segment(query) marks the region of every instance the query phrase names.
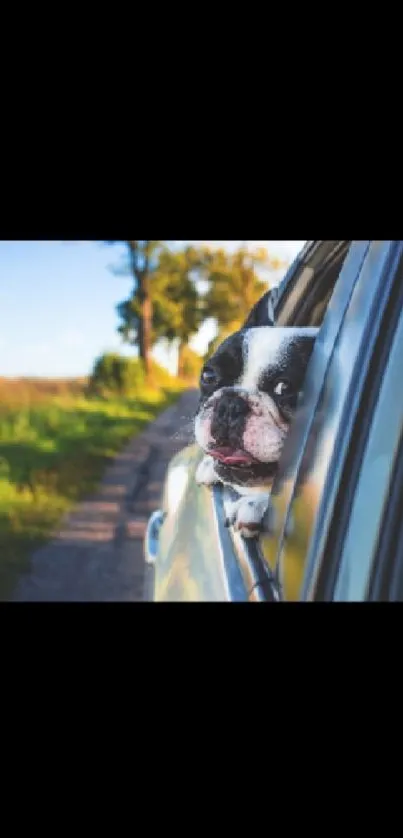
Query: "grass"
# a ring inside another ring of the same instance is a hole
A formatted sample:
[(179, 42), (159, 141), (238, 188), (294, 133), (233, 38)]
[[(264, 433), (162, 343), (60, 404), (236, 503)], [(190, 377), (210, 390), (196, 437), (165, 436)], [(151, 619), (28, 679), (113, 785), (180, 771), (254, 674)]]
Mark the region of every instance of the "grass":
[(107, 464), (132, 436), (138, 433), (163, 409), (177, 398), (183, 387), (178, 382), (157, 390), (143, 390), (137, 399), (107, 399), (85, 397), (85, 381), (51, 383), (42, 381), (10, 382), (0, 378), (0, 600), (8, 599), (20, 573), (28, 568), (30, 554), (52, 535), (65, 512), (77, 501), (95, 488)]

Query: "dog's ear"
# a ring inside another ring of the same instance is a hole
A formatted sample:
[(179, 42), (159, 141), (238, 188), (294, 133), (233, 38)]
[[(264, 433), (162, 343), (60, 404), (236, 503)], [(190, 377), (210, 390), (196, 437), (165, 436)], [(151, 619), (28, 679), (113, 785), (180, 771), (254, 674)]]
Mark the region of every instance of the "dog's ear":
[(278, 294), (277, 288), (274, 288), (265, 293), (261, 299), (255, 304), (247, 318), (242, 328), (250, 328), (268, 326), (275, 326), (274, 307)]

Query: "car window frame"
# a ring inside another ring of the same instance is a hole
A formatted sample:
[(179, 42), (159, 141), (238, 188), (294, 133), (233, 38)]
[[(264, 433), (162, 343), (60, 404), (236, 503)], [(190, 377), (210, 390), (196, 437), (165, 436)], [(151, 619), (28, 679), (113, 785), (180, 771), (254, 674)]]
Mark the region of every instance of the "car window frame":
[[(403, 552), (397, 547), (401, 538), (401, 501), (403, 497), (403, 392), (395, 383), (399, 381), (403, 354), (403, 242), (394, 242), (395, 257), (381, 287), (377, 313), (378, 324), (373, 324), (374, 340), (367, 346), (367, 358), (363, 360), (363, 388), (349, 443), (350, 450), (346, 459), (340, 483), (341, 487), (336, 503), (337, 513), (329, 530), (326, 546), (326, 572), (322, 581), (318, 580), (318, 596), (327, 601), (375, 601), (402, 598), (403, 588), (396, 583), (399, 573), (397, 564), (403, 564)], [(374, 474), (377, 474), (377, 491), (369, 497), (368, 486), (372, 486)], [(362, 525), (364, 511), (368, 522), (364, 532)]]
[[(258, 541), (238, 538), (238, 544), (234, 545), (233, 532), (230, 539), (228, 530), (225, 526), (225, 502), (227, 489), (217, 485), (208, 496), (215, 518), (222, 569), (222, 573), (230, 600), (269, 601), (279, 601), (279, 595), (276, 579), (262, 557)], [(298, 281), (302, 271), (314, 264), (322, 270), (328, 258), (337, 242), (316, 241), (307, 243), (291, 266), (280, 285), (274, 304), (276, 316), (283, 310), (286, 300), (292, 295), (302, 298), (306, 289), (310, 289), (318, 279), (317, 271), (312, 271), (309, 277), (309, 283), (303, 288)], [(238, 567), (242, 577), (237, 572)], [(241, 577), (244, 585), (243, 589)]]
[[(265, 563), (275, 575), (279, 593), (282, 600), (288, 601), (289, 597), (284, 590), (283, 575), (285, 565), (282, 561), (284, 549), (288, 560), (287, 550), (289, 546), (288, 537), (295, 498), (301, 482), (301, 473), (310, 466), (309, 451), (310, 440), (320, 419), (322, 394), (337, 339), (356, 284), (370, 247), (370, 240), (350, 243), (341, 261), (338, 275), (334, 279), (334, 287), (332, 297), (332, 308), (326, 312), (308, 367), (305, 379), (304, 390), (294, 421), (286, 441), (278, 475), (272, 489), (271, 502), (275, 512), (276, 527), (270, 537), (261, 542), (259, 546), (264, 554)], [(306, 285), (301, 290), (294, 286), (292, 290), (296, 298), (292, 306), (288, 306), (291, 318), (284, 323), (283, 310), (276, 319), (276, 324), (293, 326), (301, 308), (297, 297), (298, 289), (303, 298), (308, 290)], [(324, 277), (328, 256), (334, 252), (335, 242), (321, 243), (324, 256), (322, 263), (318, 258), (319, 246), (312, 252), (319, 278)], [(315, 273), (311, 279), (312, 287), (315, 283)]]
[[(311, 600), (317, 598), (316, 586), (318, 571), (323, 563), (323, 547), (332, 516), (340, 478), (340, 465), (344, 463), (351, 433), (351, 428), (346, 430), (341, 449), (337, 448), (337, 457), (332, 453), (327, 464), (322, 490), (317, 504), (315, 521), (305, 561), (305, 572), (300, 598)], [(351, 277), (352, 282), (350, 302), (341, 317), (339, 331), (347, 322), (347, 329), (350, 320), (346, 320), (350, 307), (354, 305), (356, 286), (369, 288), (368, 302), (365, 298), (361, 303), (363, 310), (360, 315), (366, 320), (371, 317), (371, 309), (379, 292), (382, 297), (382, 281), (385, 271), (393, 271), (393, 261), (397, 255), (396, 246), (399, 251), (399, 242), (369, 242), (365, 243), (353, 242), (349, 251), (349, 257), (354, 253), (354, 248), (366, 247), (365, 255), (360, 269), (356, 275)], [(278, 528), (276, 550), (279, 577), (284, 554), (284, 544), (287, 550), (287, 539), (286, 532), (288, 519), (292, 511), (301, 465), (306, 453), (305, 449), (307, 444), (310, 430), (306, 434), (305, 439), (301, 439), (301, 431), (293, 427), (290, 436), (294, 432), (296, 439), (295, 443), (299, 450), (299, 455), (293, 469), (293, 474), (289, 474), (288, 497), (285, 514)], [(330, 375), (331, 386), (332, 365), (337, 364), (337, 338), (328, 359), (325, 378)], [(307, 410), (309, 416), (305, 420), (306, 424), (315, 425), (315, 412), (320, 409), (320, 401), (311, 411)], [(357, 353), (362, 345), (362, 335), (356, 346)], [(344, 264), (342, 273), (349, 268), (347, 259)], [(345, 393), (352, 382), (345, 381)], [(373, 271), (371, 275), (371, 260), (375, 260), (373, 264)], [(358, 356), (354, 359), (354, 366), (358, 360)], [(308, 470), (312, 465), (308, 460)], [(312, 398), (308, 405), (312, 407)], [(355, 410), (349, 410), (353, 415)], [(379, 276), (375, 273), (379, 270)]]
[(390, 602), (403, 602), (403, 518), (401, 513), (403, 504), (403, 438), (396, 456), (395, 467), (391, 481), (391, 489), (383, 520), (381, 526), (381, 534), (373, 564), (367, 599), (371, 602), (385, 601)]
[[(347, 390), (346, 404), (339, 425), (321, 499), (315, 534), (310, 546), (310, 576), (308, 569), (304, 593), (304, 598), (311, 600), (334, 601), (335, 589), (340, 571), (341, 553), (336, 547), (332, 563), (330, 559), (331, 538), (340, 544), (343, 540), (343, 529), (350, 518), (354, 492), (347, 496), (344, 475), (351, 469), (350, 479), (354, 480), (359, 469), (365, 445), (357, 446), (354, 435), (359, 421), (361, 407), (366, 387), (371, 383), (371, 373), (373, 360), (379, 348), (379, 335), (383, 319), (387, 310), (390, 292), (403, 257), (403, 242), (386, 241), (382, 242), (372, 241), (368, 259), (373, 248), (381, 247), (390, 252), (378, 276), (364, 276), (365, 266), (357, 282), (357, 290), (366, 281), (368, 297), (365, 301), (366, 313), (361, 315), (365, 322), (360, 343), (361, 350), (358, 355), (356, 365), (352, 370)], [(360, 431), (364, 439), (364, 423)], [(369, 293), (373, 293), (373, 303), (369, 298)]]
[[(294, 326), (293, 318), (297, 317), (307, 292), (311, 292), (325, 274), (329, 264), (333, 263), (335, 251), (344, 249), (344, 255), (340, 256), (342, 268), (351, 245), (350, 241), (309, 241), (297, 257), (282, 281), (277, 298), (274, 303), (275, 325)], [(248, 592), (248, 598), (253, 600), (278, 602), (282, 597), (276, 574), (272, 572), (263, 555), (259, 540), (250, 540), (240, 539), (231, 528), (232, 545), (238, 560)], [(215, 496), (216, 503), (225, 508), (226, 504), (231, 498), (231, 489), (220, 486)], [(321, 348), (326, 367), (332, 348), (332, 340)], [(287, 305), (293, 314), (284, 322), (279, 322)], [(315, 414), (314, 404), (308, 409), (313, 418)], [(303, 283), (300, 282), (304, 271)], [(217, 509), (218, 516), (223, 514)], [(368, 241), (364, 246), (370, 246)]]
[(321, 285), (326, 273), (336, 260), (344, 260), (351, 245), (351, 240), (308, 241), (280, 284), (274, 307), (275, 326), (305, 326), (307, 322), (301, 322), (304, 314), (304, 307), (308, 308), (307, 302), (311, 296)]
[[(225, 526), (225, 504), (229, 489), (220, 486), (215, 488), (211, 498), (219, 526), (220, 544), (222, 543), (224, 559), (228, 551), (232, 552), (231, 561), (235, 555), (245, 586), (245, 598), (251, 601), (278, 601), (282, 598), (278, 575), (271, 570), (262, 554), (258, 540), (250, 540), (238, 539), (238, 544), (234, 544), (233, 531), (229, 540)], [(274, 305), (276, 325), (294, 325), (293, 318), (297, 318), (301, 309), (298, 299), (314, 290), (315, 283), (318, 284), (318, 276), (325, 267), (326, 259), (330, 261), (337, 242), (308, 242), (289, 270), (280, 286)], [(337, 336), (342, 324), (363, 264), (372, 242), (348, 242), (348, 251), (341, 270), (345, 271), (347, 259), (351, 256), (353, 248), (361, 249), (362, 264), (359, 257), (356, 253), (356, 266), (352, 267), (349, 287), (343, 296), (344, 300), (333, 320), (333, 335), (326, 334), (326, 330), (321, 331), (318, 341), (318, 354), (322, 359), (322, 373), (326, 376), (332, 357)], [(298, 468), (286, 513), (280, 524), (280, 540), (277, 547), (283, 542), (301, 466), (306, 453), (306, 447), (304, 444), (299, 453)], [(315, 421), (319, 402), (301, 404), (310, 428)], [(310, 282), (299, 284), (302, 272), (316, 263), (317, 272), (312, 271), (308, 278)], [(291, 295), (295, 295), (288, 309), (291, 313), (287, 322), (280, 323), (285, 318), (286, 304), (290, 302)], [(232, 599), (234, 585), (229, 585), (229, 598)], [(230, 576), (227, 567), (223, 567), (226, 578)], [(312, 598), (307, 591), (302, 598)], [(340, 275), (336, 281), (335, 291), (339, 281)], [(238, 592), (238, 598), (243, 599)]]

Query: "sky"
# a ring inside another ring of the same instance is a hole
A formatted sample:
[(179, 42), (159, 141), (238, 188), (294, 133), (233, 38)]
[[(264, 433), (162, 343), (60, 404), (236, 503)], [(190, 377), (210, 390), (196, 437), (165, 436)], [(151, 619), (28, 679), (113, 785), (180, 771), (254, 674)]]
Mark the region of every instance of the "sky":
[[(115, 306), (130, 294), (132, 283), (130, 277), (117, 276), (110, 270), (123, 262), (125, 245), (106, 245), (101, 242), (21, 241), (0, 241), (0, 376), (31, 376), (64, 377), (85, 376), (91, 371), (95, 358), (106, 351), (117, 351), (131, 356), (134, 349), (123, 345), (117, 332), (118, 320)], [(305, 242), (301, 241), (250, 241), (247, 246), (264, 246), (273, 255), (292, 261)], [(203, 352), (214, 333), (208, 324), (191, 343), (197, 351)], [(155, 353), (157, 360), (173, 368), (174, 352), (169, 355), (162, 346)], [(205, 241), (208, 246), (218, 246), (232, 250), (240, 245), (241, 241)], [(177, 242), (172, 245), (179, 247), (186, 243), (199, 244), (203, 242)], [(283, 271), (270, 281), (281, 278)]]

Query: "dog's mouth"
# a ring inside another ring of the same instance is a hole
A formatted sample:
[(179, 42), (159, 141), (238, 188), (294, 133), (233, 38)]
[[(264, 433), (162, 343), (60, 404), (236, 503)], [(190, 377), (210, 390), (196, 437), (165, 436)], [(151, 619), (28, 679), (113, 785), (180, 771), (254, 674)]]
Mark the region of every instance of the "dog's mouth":
[(238, 467), (240, 468), (245, 467), (249, 467), (252, 465), (261, 462), (244, 450), (240, 448), (234, 449), (228, 446), (219, 447), (211, 448), (208, 452), (209, 455), (220, 462), (228, 466)]

